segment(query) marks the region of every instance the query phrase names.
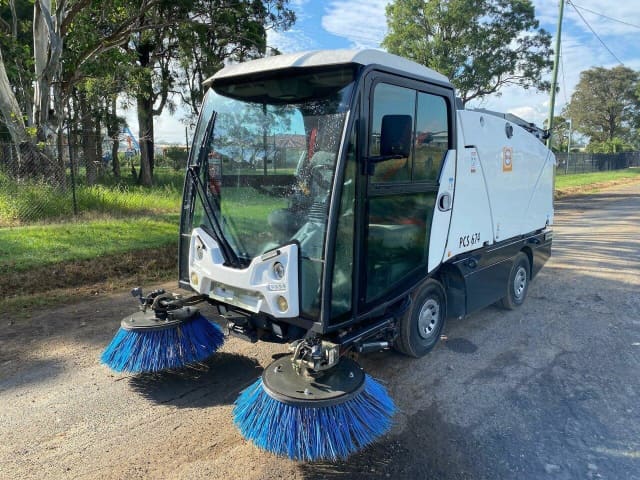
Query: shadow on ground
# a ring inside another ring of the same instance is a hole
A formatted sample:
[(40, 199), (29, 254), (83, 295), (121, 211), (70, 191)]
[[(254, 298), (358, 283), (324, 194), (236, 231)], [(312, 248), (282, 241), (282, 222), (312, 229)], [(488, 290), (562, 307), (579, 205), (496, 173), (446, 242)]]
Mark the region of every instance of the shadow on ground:
[[(400, 436), (388, 436), (359, 453), (349, 458), (347, 462), (331, 463), (312, 463), (300, 465), (305, 479), (312, 480), (348, 478), (353, 479), (369, 479), (386, 478), (397, 479), (484, 478), (481, 472), (484, 468), (483, 449), (465, 429), (446, 423), (435, 405), (418, 412), (409, 419), (407, 428)], [(498, 471), (494, 471), (496, 478), (502, 478)], [(407, 443), (407, 438), (413, 439)]]
[(198, 408), (232, 404), (240, 392), (256, 380), (263, 370), (256, 360), (240, 355), (222, 352), (218, 352), (208, 360), (195, 366), (175, 371), (168, 371), (152, 374), (144, 374), (133, 376), (128, 379), (129, 384), (134, 391), (151, 401), (158, 404), (168, 404), (181, 408)]

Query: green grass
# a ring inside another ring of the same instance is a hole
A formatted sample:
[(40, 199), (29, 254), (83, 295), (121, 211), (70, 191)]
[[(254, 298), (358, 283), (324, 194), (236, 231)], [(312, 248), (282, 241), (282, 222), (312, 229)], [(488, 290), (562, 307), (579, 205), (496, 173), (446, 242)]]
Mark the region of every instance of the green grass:
[(0, 274), (10, 271), (23, 271), (64, 262), (88, 259), (100, 256), (160, 247), (177, 242), (179, 225), (178, 215), (165, 214), (157, 217), (106, 219), (80, 223), (65, 223), (0, 229)]
[(262, 252), (264, 246), (272, 241), (278, 241), (273, 236), (272, 228), (267, 221), (270, 213), (278, 209), (287, 208), (287, 202), (284, 198), (267, 195), (249, 187), (243, 187), (227, 191), (222, 204), (223, 215), (229, 215), (233, 222), (233, 226), (241, 238), (242, 248), (251, 253)]
[[(72, 212), (68, 194), (62, 194), (44, 183), (18, 184), (0, 175), (0, 225), (18, 225), (0, 229), (0, 275), (63, 263), (125, 253), (145, 249), (159, 248), (178, 242), (179, 211), (183, 178), (182, 173), (158, 168), (155, 187), (145, 188), (135, 185), (132, 179), (119, 180), (107, 179), (104, 185), (92, 186), (78, 185), (78, 201), (81, 211), (88, 212), (77, 221), (69, 220)], [(266, 218), (269, 212), (286, 206), (285, 201), (250, 188), (227, 191), (222, 210), (233, 212), (236, 228), (245, 234), (246, 247), (252, 251), (274, 239)], [(590, 185), (635, 178), (640, 179), (640, 169), (634, 168), (618, 171), (563, 175), (556, 178), (556, 190), (582, 188), (588, 189)], [(21, 226), (20, 212), (39, 212), (40, 218), (49, 223)]]
[(561, 190), (569, 188), (584, 187), (599, 183), (611, 182), (629, 179), (640, 179), (640, 168), (628, 168), (630, 169), (590, 173), (585, 173), (562, 175), (556, 177), (556, 190)]
[[(79, 184), (76, 189), (76, 197), (79, 214), (92, 216), (101, 215), (117, 216), (166, 213), (179, 211), (182, 191), (183, 175), (167, 169), (157, 171), (155, 186), (148, 188), (135, 185), (132, 179), (125, 178), (117, 182), (111, 178), (104, 179), (103, 184), (90, 186)], [(42, 182), (33, 181), (20, 183), (0, 174), (0, 227), (47, 221), (58, 221), (68, 219), (73, 216), (72, 192), (70, 186), (65, 192)]]

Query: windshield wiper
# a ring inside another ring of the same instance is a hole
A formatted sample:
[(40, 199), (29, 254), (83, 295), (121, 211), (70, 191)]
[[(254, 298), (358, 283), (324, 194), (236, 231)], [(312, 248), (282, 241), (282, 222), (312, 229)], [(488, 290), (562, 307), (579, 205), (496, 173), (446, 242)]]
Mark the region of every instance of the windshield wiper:
[[(190, 166), (187, 171), (191, 177), (191, 181), (196, 187), (196, 191), (205, 209), (206, 214), (211, 222), (213, 230), (213, 236), (220, 248), (221, 252), (226, 264), (235, 268), (242, 268), (243, 264), (225, 237), (223, 230), (214, 211), (202, 182), (194, 167)], [(219, 203), (215, 206), (219, 207)]]

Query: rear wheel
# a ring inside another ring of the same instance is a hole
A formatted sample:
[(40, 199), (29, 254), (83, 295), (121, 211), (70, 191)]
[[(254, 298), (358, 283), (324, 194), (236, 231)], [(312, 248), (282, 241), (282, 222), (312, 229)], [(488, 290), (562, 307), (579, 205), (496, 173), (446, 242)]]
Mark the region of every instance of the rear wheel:
[(446, 316), (446, 307), (444, 291), (440, 283), (430, 278), (417, 288), (411, 296), (411, 305), (400, 321), (399, 335), (394, 344), (394, 348), (404, 354), (417, 358), (424, 356), (434, 347), (440, 337)]
[(501, 306), (506, 309), (512, 310), (522, 305), (527, 295), (530, 277), (530, 264), (528, 256), (524, 252), (519, 252), (516, 256), (508, 279), (506, 296), (501, 301)]

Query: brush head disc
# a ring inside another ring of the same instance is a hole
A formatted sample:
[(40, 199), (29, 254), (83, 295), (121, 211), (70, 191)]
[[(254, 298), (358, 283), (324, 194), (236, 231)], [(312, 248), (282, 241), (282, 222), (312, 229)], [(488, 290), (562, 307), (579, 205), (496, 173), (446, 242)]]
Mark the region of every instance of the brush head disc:
[(291, 357), (285, 357), (276, 361), (263, 372), (263, 376), (243, 391), (236, 401), (233, 413), (235, 423), (244, 437), (263, 450), (298, 461), (342, 460), (375, 441), (387, 432), (392, 424), (391, 419), (396, 409), (384, 386), (363, 372), (355, 362), (343, 357), (338, 366), (319, 378), (312, 379), (297, 375), (290, 361)]
[(149, 331), (173, 328), (181, 324), (197, 318), (199, 311), (197, 308), (189, 307), (183, 307), (166, 313), (163, 318), (157, 315), (155, 311), (151, 310), (143, 311), (139, 311), (128, 316), (122, 319), (121, 326), (124, 330), (131, 331)]
[(326, 407), (341, 404), (358, 395), (364, 387), (365, 379), (365, 374), (361, 367), (354, 361), (348, 358), (342, 358), (336, 366), (316, 376), (310, 376), (304, 373), (298, 374), (295, 369), (290, 356), (285, 356), (271, 363), (263, 372), (262, 378), (264, 391), (274, 399), (288, 405), (303, 407)]

